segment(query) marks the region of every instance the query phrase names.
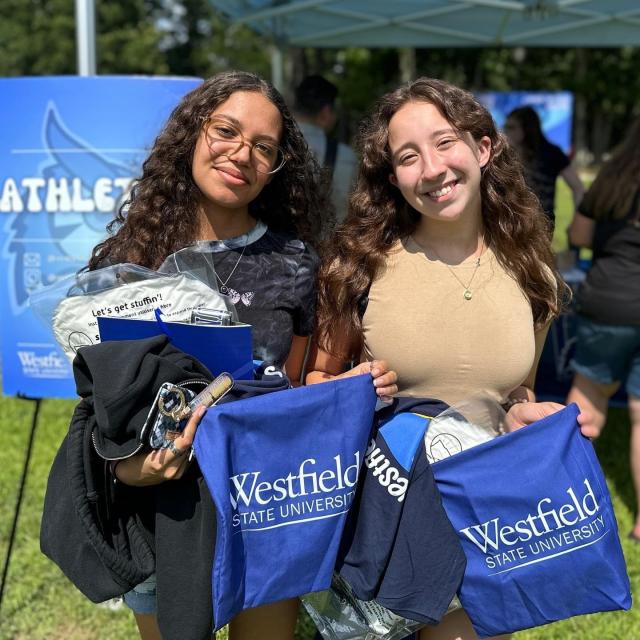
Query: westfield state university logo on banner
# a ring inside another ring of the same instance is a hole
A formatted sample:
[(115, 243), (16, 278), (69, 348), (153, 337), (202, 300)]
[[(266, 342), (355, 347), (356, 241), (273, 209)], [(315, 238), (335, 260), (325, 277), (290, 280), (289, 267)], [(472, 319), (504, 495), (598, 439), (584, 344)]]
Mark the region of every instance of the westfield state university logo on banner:
[(4, 318), (22, 318), (14, 327), (20, 332), (5, 348), (14, 348), (5, 358), (5, 387), (10, 390), (13, 378), (35, 381), (21, 384), (21, 391), (36, 395), (55, 394), (51, 386), (63, 389), (71, 384), (71, 366), (41, 324), (31, 316), (28, 301), (33, 292), (75, 272), (85, 264), (92, 247), (104, 237), (106, 224), (126, 195), (136, 168), (111, 159), (88, 142), (78, 137), (63, 120), (55, 103), (51, 100), (46, 107), (40, 129), (42, 137), (39, 146), (12, 148), (12, 156), (17, 160), (14, 171), (23, 163), (33, 161), (37, 163), (29, 175), (4, 177), (0, 183), (0, 213), (5, 214), (3, 256), (5, 264), (6, 296), (4, 303), (10, 312)]
[(336, 517), (347, 512), (353, 499), (360, 466), (360, 454), (358, 450), (346, 461), (338, 454), (329, 462), (320, 463), (318, 459), (310, 457), (303, 460), (284, 475), (275, 478), (267, 477), (260, 471), (245, 472), (230, 477), (230, 500), (233, 510), (232, 520), (234, 532), (266, 529), (305, 523), (310, 521)]
[(507, 522), (498, 517), (460, 529), (461, 533), (483, 554), (488, 576), (516, 570), (529, 565), (543, 562), (596, 544), (610, 532), (588, 478), (584, 479), (583, 486), (567, 488), (564, 501), (553, 500), (549, 497), (541, 498), (533, 510), (514, 521)]

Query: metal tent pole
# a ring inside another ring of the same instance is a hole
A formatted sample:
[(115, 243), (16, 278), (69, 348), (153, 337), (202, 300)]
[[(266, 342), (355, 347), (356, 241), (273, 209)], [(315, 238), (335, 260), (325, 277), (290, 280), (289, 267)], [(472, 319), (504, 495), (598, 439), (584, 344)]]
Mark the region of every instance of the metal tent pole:
[(95, 0), (76, 0), (75, 4), (76, 24), (77, 69), (80, 76), (96, 75), (96, 50), (95, 41), (96, 37), (95, 16)]
[(283, 50), (279, 45), (275, 44), (270, 47), (271, 61), (271, 83), (282, 93), (284, 89), (284, 69)]

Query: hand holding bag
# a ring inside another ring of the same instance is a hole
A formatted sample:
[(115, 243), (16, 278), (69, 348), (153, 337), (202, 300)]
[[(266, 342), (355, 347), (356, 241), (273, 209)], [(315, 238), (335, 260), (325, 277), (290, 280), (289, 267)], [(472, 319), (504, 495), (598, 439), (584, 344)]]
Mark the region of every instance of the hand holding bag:
[(212, 586), (215, 625), (218, 630), (241, 610), (315, 591), (327, 589), (330, 585), (344, 523), (355, 493), (358, 473), (372, 425), (376, 396), (371, 376), (367, 374), (283, 391), (217, 406), (205, 415), (196, 433), (193, 448), (216, 506), (217, 524)]
[(604, 477), (591, 442), (581, 434), (577, 423), (578, 407), (573, 404), (560, 411), (526, 427), (433, 464), (432, 468), (449, 518), (458, 534), (467, 558), (467, 566), (459, 594), (460, 600), (478, 634), (483, 637), (509, 633), (582, 614), (631, 608), (630, 585), (619, 540), (616, 520)]

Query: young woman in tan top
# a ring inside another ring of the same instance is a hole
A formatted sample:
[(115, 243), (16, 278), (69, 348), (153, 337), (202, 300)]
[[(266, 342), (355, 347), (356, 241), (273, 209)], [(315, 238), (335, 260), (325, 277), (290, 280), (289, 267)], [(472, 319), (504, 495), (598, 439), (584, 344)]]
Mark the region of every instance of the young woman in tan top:
[[(566, 287), (558, 277), (539, 202), (524, 183), (521, 167), (505, 138), (498, 132), (489, 112), (470, 94), (443, 81), (421, 78), (383, 97), (361, 134), (362, 160), (347, 219), (334, 238), (320, 276), (319, 318), (316, 349), (311, 354), (308, 382), (317, 382), (343, 373), (346, 361), (382, 359), (397, 373), (399, 395), (430, 396), (452, 403), (483, 392), (508, 405), (507, 428), (514, 429), (562, 408), (554, 403), (536, 403), (532, 384), (550, 320), (560, 312), (560, 299)], [(420, 640), (468, 640), (476, 637), (464, 611), (448, 614), (440, 625), (422, 630)]]

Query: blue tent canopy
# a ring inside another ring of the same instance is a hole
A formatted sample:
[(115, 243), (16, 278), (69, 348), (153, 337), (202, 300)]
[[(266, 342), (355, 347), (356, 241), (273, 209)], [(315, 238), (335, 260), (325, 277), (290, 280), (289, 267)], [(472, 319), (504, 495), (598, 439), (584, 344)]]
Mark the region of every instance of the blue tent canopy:
[(562, 47), (607, 47), (636, 46), (640, 44), (640, 3), (636, 0), (210, 0), (213, 6), (229, 17), (234, 24), (243, 24), (272, 37), (277, 44), (304, 47), (472, 47), (495, 46)]

